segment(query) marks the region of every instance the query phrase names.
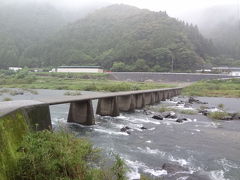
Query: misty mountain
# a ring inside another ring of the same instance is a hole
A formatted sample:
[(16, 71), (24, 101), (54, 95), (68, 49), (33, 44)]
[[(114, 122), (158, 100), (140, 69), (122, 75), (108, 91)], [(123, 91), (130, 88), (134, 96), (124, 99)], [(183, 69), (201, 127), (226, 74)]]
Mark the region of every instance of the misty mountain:
[(85, 18), (69, 25), (59, 32), (44, 44), (28, 51), (24, 55), (23, 64), (41, 66), (40, 61), (44, 66), (71, 65), (100, 65), (107, 69), (137, 71), (167, 71), (171, 70), (173, 60), (174, 69), (180, 71), (188, 71), (202, 66), (205, 62), (205, 58), (213, 55), (213, 45), (199, 33), (198, 28), (184, 23), (170, 17), (164, 12), (155, 12), (139, 9), (131, 6), (123, 5), (113, 5), (96, 11)]
[(232, 58), (240, 61), (240, 5), (234, 4), (232, 5), (216, 6), (206, 9), (194, 13), (190, 13), (182, 19), (188, 20), (188, 21), (198, 25), (201, 33), (206, 37), (212, 39), (212, 40), (218, 51), (218, 54), (224, 56), (225, 62), (215, 62), (223, 65), (227, 63)]
[[(81, 9), (73, 11), (69, 11), (62, 9), (58, 9), (50, 4), (44, 3), (22, 3), (16, 3), (0, 4), (0, 67), (16, 66), (19, 65), (19, 62), (23, 61), (27, 64), (33, 62), (25, 58), (22, 60), (26, 52), (27, 52), (43, 43), (52, 36), (69, 23), (76, 20), (84, 17), (90, 12), (91, 12), (99, 6), (89, 7), (83, 10)], [(38, 61), (37, 57), (34, 61)]]
[(24, 53), (25, 50), (45, 40), (55, 33), (66, 24), (66, 22), (61, 14), (54, 8), (50, 6), (44, 4), (40, 5), (28, 4), (16, 5), (6, 5), (0, 6), (0, 61), (2, 67), (10, 65), (14, 65), (14, 62), (18, 61), (20, 56)]

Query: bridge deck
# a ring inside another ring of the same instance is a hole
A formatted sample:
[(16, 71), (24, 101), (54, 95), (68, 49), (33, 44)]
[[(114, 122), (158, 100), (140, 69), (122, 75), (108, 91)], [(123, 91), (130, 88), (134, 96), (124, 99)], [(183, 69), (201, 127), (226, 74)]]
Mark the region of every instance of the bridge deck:
[(121, 96), (125, 96), (129, 95), (140, 94), (146, 93), (157, 92), (169, 90), (173, 90), (182, 89), (180, 88), (166, 88), (162, 89), (155, 89), (149, 90), (131, 91), (118, 92), (108, 93), (97, 93), (93, 95), (87, 95), (71, 96), (65, 97), (67, 96), (56, 98), (54, 96), (54, 100), (53, 98), (40, 99), (37, 101), (40, 101), (50, 105), (54, 105), (68, 103), (74, 102), (87, 100), (91, 100), (105, 98)]

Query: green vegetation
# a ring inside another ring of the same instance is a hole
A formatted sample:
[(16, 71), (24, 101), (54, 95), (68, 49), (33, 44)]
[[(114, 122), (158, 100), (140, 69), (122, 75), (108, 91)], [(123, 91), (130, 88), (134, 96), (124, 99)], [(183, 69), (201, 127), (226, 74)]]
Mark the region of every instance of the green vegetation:
[(11, 101), (12, 99), (8, 97), (6, 97), (2, 100), (5, 101)]
[(223, 110), (224, 108), (224, 104), (219, 104), (218, 107), (219, 109)]
[(76, 180), (105, 180), (107, 175), (110, 179), (115, 180), (122, 180), (126, 179), (126, 167), (122, 159), (116, 156), (116, 160), (112, 167), (108, 167), (107, 169), (103, 169), (102, 167), (98, 167), (98, 163), (100, 159), (99, 153), (99, 149), (94, 148), (88, 141), (83, 139), (77, 138), (72, 135), (62, 132), (58, 132), (42, 131), (40, 132), (30, 133), (26, 136), (25, 136), (18, 152), (19, 158), (17, 163), (16, 176), (15, 178), (19, 180), (40, 180), (44, 179), (53, 180), (57, 179)]
[(197, 82), (185, 88), (184, 87), (183, 94), (186, 95), (191, 96), (195, 96), (222, 97), (240, 97), (240, 79), (231, 79), (229, 80), (215, 80), (203, 81)]
[(192, 115), (196, 115), (198, 112), (195, 110), (186, 110), (182, 109), (184, 110), (179, 110), (179, 113), (183, 114)]
[(226, 112), (218, 111), (214, 112), (209, 113), (208, 117), (212, 118), (210, 119), (222, 120), (226, 117), (230, 115)]
[(17, 111), (17, 112), (11, 114), (3, 117), (0, 117), (0, 179), (3, 180), (13, 180), (15, 175), (15, 169), (17, 169), (17, 163), (19, 156), (17, 152), (23, 138), (28, 132), (29, 131), (24, 115), (21, 111)]
[(163, 106), (159, 107), (147, 107), (151, 110), (157, 112), (162, 112), (160, 113), (170, 111), (177, 112), (181, 114), (183, 114), (194, 115), (198, 113), (196, 110), (192, 110), (180, 109), (169, 106)]
[(66, 96), (77, 96), (81, 95), (81, 92), (77, 91), (68, 91), (63, 94)]
[[(0, 79), (0, 88), (7, 88), (42, 89), (50, 89), (67, 90), (98, 91), (106, 91), (113, 92), (120, 91), (141, 90), (150, 89), (165, 88), (176, 87), (173, 85), (167, 84), (163, 84), (148, 82), (149, 83), (141, 82), (123, 82), (110, 80), (106, 79), (109, 77), (105, 74), (95, 74), (91, 75), (87, 74), (61, 73), (44, 73), (44, 75), (26, 72), (22, 71), (9, 75), (4, 72), (0, 72), (0, 77), (5, 77)], [(88, 76), (88, 79), (80, 79), (84, 76)], [(21, 78), (17, 77), (21, 76)], [(94, 79), (89, 79), (92, 78)]]

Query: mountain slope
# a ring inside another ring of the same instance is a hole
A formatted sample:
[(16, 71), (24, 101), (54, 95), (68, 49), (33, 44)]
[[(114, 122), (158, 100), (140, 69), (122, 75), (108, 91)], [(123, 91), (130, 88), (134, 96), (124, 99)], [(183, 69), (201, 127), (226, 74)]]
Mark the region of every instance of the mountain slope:
[[(121, 70), (138, 71), (169, 71), (172, 67), (172, 61), (175, 70), (182, 71), (189, 71), (203, 65), (205, 57), (213, 55), (213, 45), (201, 35), (196, 27), (186, 24), (168, 16), (165, 12), (152, 12), (148, 10), (143, 10), (133, 7), (125, 5), (113, 5), (96, 11), (87, 17), (69, 25), (53, 37), (43, 45), (34, 50), (30, 51), (25, 54), (26, 59), (36, 58), (40, 61), (43, 61), (45, 65), (90, 65), (88, 64), (100, 65), (107, 69), (119, 70), (119, 65)], [(41, 51), (41, 57), (36, 53)]]
[(4, 5), (0, 6), (0, 67), (4, 68), (4, 67), (16, 65), (17, 66), (20, 58), (24, 53), (26, 49), (30, 48), (35, 45), (47, 39), (52, 35), (56, 33), (66, 23), (64, 19), (58, 11), (52, 7), (44, 4), (40, 4), (36, 5), (32, 4), (21, 4), (17, 5)]

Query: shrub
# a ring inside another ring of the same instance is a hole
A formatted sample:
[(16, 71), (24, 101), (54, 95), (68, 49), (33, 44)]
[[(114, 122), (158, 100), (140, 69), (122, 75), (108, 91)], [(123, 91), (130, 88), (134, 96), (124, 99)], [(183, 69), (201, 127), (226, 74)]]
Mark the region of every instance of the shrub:
[(229, 114), (225, 112), (219, 111), (215, 111), (217, 112), (213, 112), (209, 113), (208, 117), (210, 117), (212, 119), (220, 120), (225, 119), (223, 118), (229, 115)]
[(8, 97), (6, 97), (2, 100), (5, 101), (12, 101), (12, 99)]
[(19, 159), (17, 165), (16, 174), (15, 179), (22, 180), (91, 180), (105, 180), (108, 174), (108, 179), (115, 180), (124, 180), (126, 171), (125, 164), (119, 157), (116, 157), (116, 161), (112, 168), (104, 169), (99, 167), (100, 158), (99, 149), (93, 147), (91, 143), (84, 139), (77, 138), (70, 134), (63, 132), (58, 132), (42, 131), (38, 132), (30, 133), (24, 137), (23, 141), (18, 151)]
[(16, 179), (23, 180), (31, 180), (33, 179), (38, 180), (47, 179), (51, 180), (56, 179), (85, 179), (89, 176), (91, 176), (91, 165), (87, 163), (90, 159), (96, 158), (97, 149), (94, 149), (90, 143), (85, 140), (81, 139), (75, 138), (71, 135), (63, 132), (53, 133), (49, 131), (43, 131), (41, 132), (31, 133), (24, 138), (20, 151), (20, 158), (18, 162)]
[(195, 110), (180, 110), (179, 112), (182, 114), (193, 115), (197, 114), (197, 111)]
[(126, 175), (127, 169), (125, 163), (117, 154), (115, 157), (116, 161), (113, 167), (112, 168), (112, 169), (117, 180), (122, 180), (126, 179), (125, 173)]

